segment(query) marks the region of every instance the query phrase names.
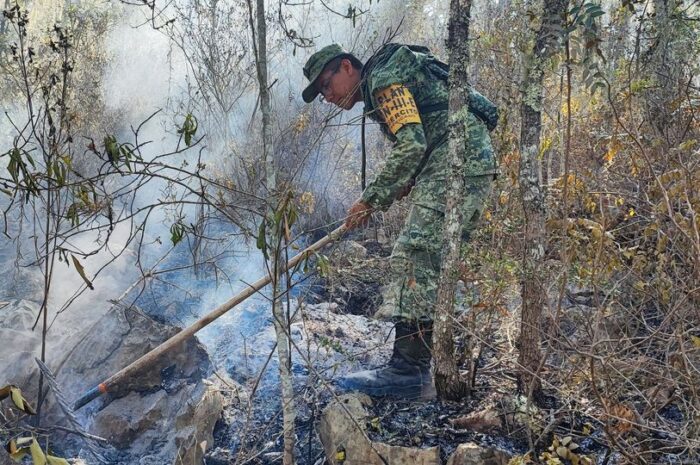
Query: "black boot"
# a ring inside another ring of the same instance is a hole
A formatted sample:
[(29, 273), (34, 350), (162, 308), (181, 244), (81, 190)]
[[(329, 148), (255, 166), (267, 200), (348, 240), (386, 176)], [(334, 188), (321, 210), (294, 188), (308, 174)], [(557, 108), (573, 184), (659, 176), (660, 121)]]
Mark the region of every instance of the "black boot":
[(406, 398), (418, 398), (432, 387), (430, 368), (432, 340), (432, 322), (418, 323), (408, 320), (402, 320), (395, 325), (395, 338), (392, 356), (387, 365), (376, 369), (352, 373), (337, 380), (336, 384), (342, 389), (348, 391), (356, 390), (375, 397), (386, 396), (392, 396)]

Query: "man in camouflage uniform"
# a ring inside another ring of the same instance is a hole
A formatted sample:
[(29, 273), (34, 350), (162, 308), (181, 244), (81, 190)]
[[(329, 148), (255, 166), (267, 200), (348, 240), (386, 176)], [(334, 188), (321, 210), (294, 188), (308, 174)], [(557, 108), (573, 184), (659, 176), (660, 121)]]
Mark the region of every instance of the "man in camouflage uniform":
[[(363, 65), (356, 57), (334, 44), (325, 47), (310, 57), (304, 68), (304, 75), (311, 82), (302, 95), (307, 104), (321, 94), (326, 101), (346, 110), (363, 101), (365, 115), (380, 124), (383, 132), (394, 144), (383, 168), (348, 211), (347, 228), (365, 225), (372, 210), (385, 210), (396, 200), (408, 195), (411, 203), (410, 211), (390, 257), (391, 281), (385, 289), (378, 316), (396, 321), (394, 351), (386, 367), (351, 374), (339, 380), (340, 386), (349, 390), (359, 390), (371, 395), (387, 395), (414, 396), (431, 383), (430, 370), (432, 324), (438, 279), (440, 274), (448, 164), (447, 159), (447, 107), (448, 95), (446, 66), (434, 58), (427, 48), (397, 44), (386, 44)], [(462, 206), (464, 241), (468, 239), (480, 216), (497, 169), (488, 132), (497, 122), (496, 107), (475, 91), (470, 97), (469, 113), (465, 123), (470, 138), (464, 152), (466, 194)]]

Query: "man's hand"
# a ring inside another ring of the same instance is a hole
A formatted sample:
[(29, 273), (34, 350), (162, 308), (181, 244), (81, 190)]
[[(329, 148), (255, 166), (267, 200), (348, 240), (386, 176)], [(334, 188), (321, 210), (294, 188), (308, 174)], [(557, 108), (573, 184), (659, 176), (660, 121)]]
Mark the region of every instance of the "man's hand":
[(365, 226), (368, 224), (370, 216), (373, 210), (372, 206), (361, 201), (356, 201), (350, 208), (347, 213), (347, 217), (345, 225), (348, 230), (354, 229), (360, 226)]

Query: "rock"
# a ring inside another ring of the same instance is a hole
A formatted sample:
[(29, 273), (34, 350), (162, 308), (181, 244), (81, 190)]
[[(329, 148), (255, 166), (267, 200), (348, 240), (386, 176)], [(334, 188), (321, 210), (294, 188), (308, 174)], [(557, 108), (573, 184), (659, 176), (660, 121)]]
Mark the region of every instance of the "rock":
[(128, 450), (130, 455), (141, 458), (140, 464), (151, 463), (157, 464), (172, 463), (179, 465), (192, 464), (201, 464), (207, 444), (213, 444), (213, 429), (223, 407), (223, 398), (215, 388), (201, 384), (190, 384), (182, 389), (177, 395), (172, 395), (161, 389), (153, 394), (145, 396), (133, 392), (118, 401), (112, 402), (97, 414), (91, 429), (93, 433), (108, 439), (112, 445), (121, 450)]
[[(351, 371), (382, 364), (390, 357), (393, 341), (390, 336), (392, 329), (391, 323), (368, 319), (362, 316), (337, 314), (335, 311), (338, 305), (326, 303), (312, 305), (303, 304), (289, 330), (296, 347), (292, 352), (293, 372), (304, 373), (308, 367), (313, 367), (318, 373), (339, 376)], [(227, 350), (228, 367), (234, 378), (239, 381), (255, 379), (263, 368), (267, 366), (266, 375), (263, 380), (265, 384), (276, 383), (278, 378), (278, 361), (276, 356), (268, 360), (270, 353), (276, 346), (276, 336), (274, 328), (270, 325), (246, 339), (245, 346), (236, 335), (235, 329), (231, 327), (231, 335), (228, 345), (219, 347), (217, 351)]]
[(29, 384), (26, 379), (29, 374), (38, 371), (33, 357), (40, 355), (41, 331), (31, 331), (39, 311), (39, 305), (30, 301), (20, 300), (12, 300), (0, 312), (0, 355), (0, 383), (14, 384), (23, 389), (26, 395), (34, 397), (35, 392), (33, 393), (26, 388)]
[(367, 252), (366, 248), (357, 242), (349, 240), (341, 241), (332, 249), (329, 259), (336, 264), (352, 264), (367, 257)]
[[(172, 464), (176, 465), (201, 464), (207, 444), (213, 444), (213, 428), (225, 404), (220, 377), (205, 378), (213, 376), (213, 368), (205, 349), (196, 339), (192, 338), (143, 371), (75, 413), (87, 432), (108, 439), (113, 450), (111, 464)], [(73, 333), (58, 331), (55, 340), (49, 332), (48, 366), (56, 375), (58, 384), (65, 396), (71, 401), (178, 332), (178, 328), (157, 323), (135, 307), (116, 306), (89, 325), (73, 328)], [(20, 386), (28, 398), (35, 399), (38, 374), (33, 358), (38, 352), (41, 340), (30, 330), (39, 307), (26, 301), (15, 301), (1, 312), (0, 337), (4, 342), (0, 350), (0, 379), (7, 379)], [(74, 436), (57, 436), (60, 452), (67, 456), (80, 456), (92, 463), (93, 457), (83, 452), (84, 444)], [(65, 424), (65, 417), (50, 392), (42, 410), (45, 424)], [(225, 384), (234, 385), (233, 381), (227, 380)]]
[(507, 465), (512, 457), (505, 453), (492, 448), (486, 448), (473, 443), (460, 444), (447, 461), (447, 465)]
[(406, 464), (419, 465), (440, 465), (439, 448), (435, 447), (425, 449), (387, 445), (383, 443), (371, 441), (366, 434), (366, 426), (368, 422), (368, 415), (366, 407), (371, 405), (371, 400), (367, 395), (354, 393), (340, 396), (326, 407), (323, 412), (317, 429), (329, 463), (333, 465), (339, 464), (348, 465), (402, 465)]
[(501, 399), (501, 410), (503, 413), (504, 422), (510, 431), (519, 431), (523, 432), (528, 431), (538, 435), (542, 432), (546, 423), (543, 412), (533, 402), (529, 402), (527, 397), (523, 395), (515, 395), (511, 396), (507, 396)]
[(365, 365), (379, 365), (390, 357), (393, 341), (390, 336), (393, 329), (393, 324), (389, 322), (371, 319), (364, 316), (337, 314), (335, 304), (319, 304), (317, 305), (303, 305), (304, 320), (301, 325), (305, 334), (313, 340), (313, 346), (311, 352), (324, 361), (326, 365), (337, 363), (344, 366), (339, 367), (342, 372), (361, 368)]

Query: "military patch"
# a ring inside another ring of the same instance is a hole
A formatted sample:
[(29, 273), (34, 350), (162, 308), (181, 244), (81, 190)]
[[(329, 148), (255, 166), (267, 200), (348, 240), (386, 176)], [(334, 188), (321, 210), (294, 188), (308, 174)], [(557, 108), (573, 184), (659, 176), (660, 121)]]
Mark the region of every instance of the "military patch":
[(400, 128), (409, 123), (421, 123), (419, 112), (414, 99), (408, 88), (400, 84), (393, 84), (388, 87), (378, 90), (374, 93), (377, 104), (376, 106), (377, 110), (388, 127), (391, 133), (395, 135)]

